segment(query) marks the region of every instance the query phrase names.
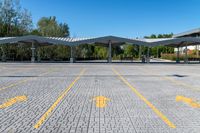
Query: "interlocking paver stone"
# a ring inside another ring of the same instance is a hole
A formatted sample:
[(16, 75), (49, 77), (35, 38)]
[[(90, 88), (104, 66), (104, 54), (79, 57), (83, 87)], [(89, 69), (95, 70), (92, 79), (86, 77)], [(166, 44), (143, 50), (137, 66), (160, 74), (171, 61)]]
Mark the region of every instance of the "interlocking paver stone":
[[(182, 95), (200, 101), (200, 69), (199, 65), (171, 65), (167, 64), (163, 65), (159, 64), (144, 65), (138, 64), (56, 64), (17, 64), (2, 63), (0, 69), (0, 88), (8, 87), (0, 91), (0, 104), (3, 104), (7, 99), (23, 95), (28, 97), (28, 101), (17, 103), (4, 109), (0, 109), (0, 133), (25, 133), (29, 132), (38, 133), (135, 133), (195, 133), (199, 133), (200, 129), (200, 109), (191, 107), (185, 103), (175, 101), (176, 95)], [(134, 87), (149, 101), (171, 121), (176, 125), (175, 129), (171, 128), (148, 106), (111, 70), (114, 68)], [(51, 106), (61, 94), (75, 79), (83, 68), (87, 69), (80, 78), (42, 124), (40, 128), (36, 129), (33, 127), (41, 117)], [(98, 108), (94, 100), (96, 96), (103, 96), (109, 99), (105, 108)], [(26, 82), (20, 83), (18, 82), (28, 79)], [(185, 75), (178, 77), (173, 75)], [(16, 84), (12, 86), (9, 85)]]

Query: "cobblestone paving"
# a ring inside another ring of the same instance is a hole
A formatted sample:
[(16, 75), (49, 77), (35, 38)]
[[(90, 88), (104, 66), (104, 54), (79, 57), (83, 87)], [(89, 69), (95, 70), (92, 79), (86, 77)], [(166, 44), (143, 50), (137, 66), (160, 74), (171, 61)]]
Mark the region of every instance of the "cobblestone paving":
[[(24, 64), (6, 63), (0, 65), (0, 105), (4, 103), (9, 99), (14, 97), (24, 95), (28, 97), (27, 101), (16, 103), (6, 108), (0, 110), (0, 133), (27, 133), (31, 132), (36, 133), (147, 133), (200, 133), (200, 108), (192, 108), (189, 104), (182, 102), (177, 102), (175, 97), (179, 95), (194, 99), (200, 104), (200, 65), (180, 65), (154, 64), (150, 65), (134, 64)], [(177, 128), (170, 128), (138, 95), (113, 72), (113, 68), (119, 72), (129, 83), (171, 121)], [(43, 122), (39, 128), (34, 128), (34, 126), (39, 120), (56, 101), (59, 97), (74, 81), (84, 68), (86, 72), (78, 79), (64, 97), (57, 105)], [(97, 108), (95, 97), (102, 96), (108, 99), (104, 108)]]

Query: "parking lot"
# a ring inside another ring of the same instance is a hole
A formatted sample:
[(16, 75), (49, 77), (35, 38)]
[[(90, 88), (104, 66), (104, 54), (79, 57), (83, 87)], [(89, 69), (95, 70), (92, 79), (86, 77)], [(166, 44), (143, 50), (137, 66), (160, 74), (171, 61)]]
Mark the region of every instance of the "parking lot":
[(106, 133), (147, 133), (200, 133), (200, 65), (190, 64), (186, 65), (180, 64), (99, 64), (92, 63), (82, 64), (44, 64), (2, 63), (0, 66), (0, 133), (24, 133), (31, 132), (35, 133), (39, 132), (44, 133)]

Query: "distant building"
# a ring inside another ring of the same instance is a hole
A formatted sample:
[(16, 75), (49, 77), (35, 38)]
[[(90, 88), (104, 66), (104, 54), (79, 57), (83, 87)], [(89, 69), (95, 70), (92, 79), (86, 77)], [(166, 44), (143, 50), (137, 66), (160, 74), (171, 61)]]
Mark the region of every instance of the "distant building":
[[(195, 29), (188, 31), (184, 32), (174, 35), (173, 38), (177, 38), (188, 37), (200, 37), (200, 28), (196, 29)], [(195, 50), (200, 50), (200, 46), (198, 45), (194, 46), (188, 46), (187, 49), (188, 53), (189, 53)], [(181, 47), (183, 48), (179, 48), (180, 54), (184, 54), (186, 49), (186, 47)], [(175, 48), (175, 52), (177, 52), (177, 48)]]

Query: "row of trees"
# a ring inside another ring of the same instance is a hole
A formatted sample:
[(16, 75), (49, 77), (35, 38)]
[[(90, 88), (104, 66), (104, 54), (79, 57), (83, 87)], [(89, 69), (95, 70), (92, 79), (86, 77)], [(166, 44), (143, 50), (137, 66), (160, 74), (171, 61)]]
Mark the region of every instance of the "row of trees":
[[(69, 37), (70, 35), (69, 28), (67, 23), (61, 23), (56, 20), (56, 17), (43, 17), (38, 21), (36, 29), (33, 25), (31, 13), (26, 9), (21, 7), (19, 0), (0, 0), (0, 37), (14, 36), (33, 35), (45, 36), (60, 37)], [(47, 46), (39, 46), (38, 44), (36, 52), (37, 57), (43, 60), (68, 60), (70, 56), (70, 48), (66, 46), (59, 45)], [(31, 56), (31, 49), (30, 51), (31, 44), (18, 44), (8, 45), (4, 44), (6, 45), (1, 45), (0, 50), (0, 56), (12, 60), (30, 60)], [(108, 53), (108, 48), (95, 45), (82, 45), (75, 48), (76, 58), (83, 59), (107, 59)], [(127, 45), (113, 47), (113, 51), (112, 55), (114, 59), (120, 59), (128, 57), (133, 59), (139, 57), (139, 49), (142, 51), (141, 54), (144, 55), (148, 52), (146, 47), (142, 47), (131, 45), (125, 44)], [(160, 46), (151, 49), (151, 55), (160, 57), (161, 53), (173, 53), (173, 48), (169, 48)], [(166, 38), (172, 37), (172, 34), (163, 34), (165, 35), (159, 34), (161, 35), (156, 35), (146, 36), (145, 38)]]
[[(151, 55), (155, 57), (160, 58), (162, 54), (167, 53), (171, 54), (174, 53), (174, 48), (170, 47), (162, 46), (159, 46), (151, 48)], [(172, 38), (173, 34), (173, 33), (169, 34), (159, 34), (157, 35), (153, 34), (150, 36), (146, 36), (143, 38), (152, 39), (167, 38)]]

